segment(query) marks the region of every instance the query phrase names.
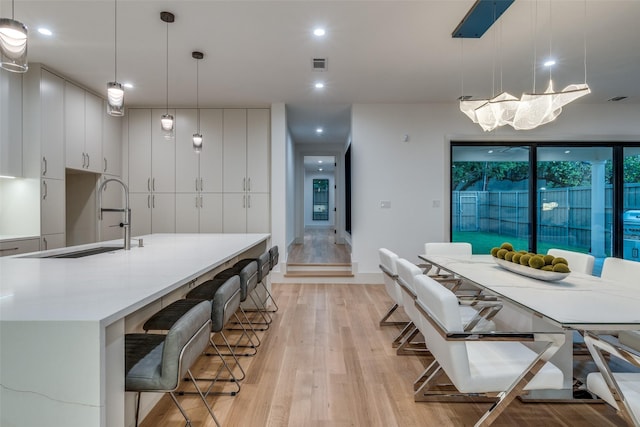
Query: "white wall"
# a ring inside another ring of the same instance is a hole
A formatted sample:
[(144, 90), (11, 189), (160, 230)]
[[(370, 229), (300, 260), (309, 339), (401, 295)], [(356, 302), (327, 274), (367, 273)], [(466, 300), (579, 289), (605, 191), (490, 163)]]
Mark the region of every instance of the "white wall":
[[(285, 105), (281, 103), (271, 105), (271, 208), (272, 212), (271, 219), (271, 245), (278, 245), (280, 254), (286, 254), (287, 243), (286, 239), (287, 233), (287, 218), (286, 209), (288, 189), (288, 185), (285, 172), (287, 165), (287, 151), (289, 137), (286, 125), (286, 116)], [(285, 260), (285, 256), (281, 256), (281, 261)]]
[[(458, 110), (456, 105), (398, 105), (356, 104), (352, 108), (352, 260), (358, 262), (358, 273), (372, 273), (378, 271), (377, 249), (382, 246), (394, 250), (402, 257), (415, 261), (426, 241), (445, 241), (449, 239), (449, 140), (529, 141), (533, 140), (574, 141), (640, 141), (640, 104), (610, 104), (601, 105), (576, 104), (567, 106), (556, 121), (533, 131), (518, 131), (505, 127), (486, 134)], [(380, 207), (380, 201), (389, 201), (391, 206), (388, 210)], [(403, 142), (404, 134), (409, 134), (409, 142)]]
[[(334, 222), (335, 193), (334, 189), (335, 181), (333, 173), (323, 172), (307, 172), (305, 173), (304, 194), (304, 217), (305, 227), (334, 227)], [(328, 220), (313, 220), (313, 179), (329, 179), (329, 213)]]

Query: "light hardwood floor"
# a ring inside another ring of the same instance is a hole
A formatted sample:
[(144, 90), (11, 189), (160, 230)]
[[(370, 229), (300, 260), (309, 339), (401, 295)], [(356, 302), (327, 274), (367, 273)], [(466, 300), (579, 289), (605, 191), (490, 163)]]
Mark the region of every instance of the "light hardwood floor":
[[(378, 327), (378, 321), (391, 302), (382, 285), (350, 285), (274, 284), (273, 292), (280, 308), (270, 329), (265, 334), (257, 356), (242, 360), (247, 372), (240, 394), (234, 397), (213, 397), (209, 399), (218, 418), (224, 426), (381, 426), (472, 426), (487, 408), (487, 404), (455, 403), (417, 403), (413, 401), (412, 384), (428, 359), (411, 356), (397, 356), (389, 344), (397, 331), (396, 327)], [(605, 404), (562, 404), (522, 403), (516, 399), (493, 425), (502, 426), (621, 426), (625, 424)], [(143, 423), (142, 427), (161, 426), (184, 426), (181, 414), (166, 395)], [(214, 426), (200, 400), (193, 396), (179, 397), (196, 425)], [(214, 371), (219, 364), (214, 357), (201, 357), (195, 371)]]
[(303, 243), (292, 245), (288, 255), (287, 262), (293, 264), (322, 264), (345, 263), (351, 263), (351, 257), (347, 246), (343, 244), (336, 244), (334, 231), (330, 228), (306, 228)]

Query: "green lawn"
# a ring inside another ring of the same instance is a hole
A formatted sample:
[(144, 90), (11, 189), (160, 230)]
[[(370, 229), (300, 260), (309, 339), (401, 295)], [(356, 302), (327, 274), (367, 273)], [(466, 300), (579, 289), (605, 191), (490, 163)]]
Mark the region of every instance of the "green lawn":
[[(474, 254), (489, 254), (492, 248), (500, 245), (505, 242), (511, 243), (516, 250), (528, 250), (528, 240), (525, 238), (518, 238), (510, 236), (503, 236), (498, 234), (482, 232), (453, 232), (452, 241), (457, 242), (468, 242), (472, 244)], [(581, 249), (573, 247), (555, 244), (541, 242), (538, 246), (538, 253), (546, 253), (549, 248), (556, 248), (570, 250), (578, 252), (584, 252)]]

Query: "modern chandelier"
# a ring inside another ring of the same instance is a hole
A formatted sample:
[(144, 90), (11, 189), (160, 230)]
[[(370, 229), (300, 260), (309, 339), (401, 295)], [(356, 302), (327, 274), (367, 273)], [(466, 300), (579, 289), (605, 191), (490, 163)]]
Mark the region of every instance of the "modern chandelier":
[(28, 71), (27, 52), (28, 31), (26, 26), (20, 22), (14, 19), (14, 1), (12, 0), (12, 18), (0, 18), (0, 68), (13, 72), (20, 73), (24, 73)]
[(109, 115), (118, 117), (124, 115), (124, 92), (123, 85), (117, 81), (117, 0), (115, 0), (114, 3), (114, 81), (107, 83), (107, 112)]
[(169, 79), (169, 38), (169, 23), (173, 23), (175, 21), (175, 17), (173, 13), (164, 11), (160, 13), (161, 20), (167, 24), (166, 27), (166, 112), (161, 117), (161, 128), (163, 135), (166, 140), (173, 140), (175, 136), (175, 121), (173, 115), (169, 114), (168, 105)]
[[(549, 68), (549, 83), (546, 90), (542, 93), (535, 93), (535, 78), (536, 56), (534, 48), (534, 90), (530, 93), (523, 93), (519, 99), (505, 91), (489, 99), (472, 99), (464, 94), (459, 99), (459, 109), (475, 123), (479, 124), (484, 131), (491, 131), (501, 126), (509, 125), (518, 130), (530, 130), (555, 120), (561, 113), (564, 106), (591, 92), (586, 80), (586, 31), (584, 37), (584, 55), (585, 83), (571, 84), (560, 91), (555, 91), (551, 77), (551, 68)], [(497, 20), (496, 3), (489, 0), (478, 0), (474, 6), (465, 18), (465, 20), (472, 18), (474, 13), (478, 14), (483, 13), (486, 22), (487, 13), (492, 13), (493, 21), (488, 24), (487, 28)], [(463, 21), (454, 32), (453, 37), (464, 38), (463, 27), (466, 21)], [(551, 25), (551, 0), (549, 1), (550, 27)], [(492, 12), (487, 10), (487, 3), (493, 8)], [(508, 4), (497, 12), (503, 13)], [(551, 54), (551, 37), (550, 35), (549, 49)], [(477, 16), (477, 21), (484, 18)], [(586, 2), (585, 4), (585, 17), (586, 15)], [(480, 10), (483, 5), (485, 10)], [(476, 33), (474, 37), (480, 37)]]
[(197, 128), (196, 133), (192, 135), (193, 148), (196, 153), (200, 153), (202, 149), (203, 140), (203, 136), (200, 132), (200, 122), (199, 99), (199, 62), (205, 55), (201, 52), (197, 51), (193, 51), (192, 56), (196, 61), (196, 100)]

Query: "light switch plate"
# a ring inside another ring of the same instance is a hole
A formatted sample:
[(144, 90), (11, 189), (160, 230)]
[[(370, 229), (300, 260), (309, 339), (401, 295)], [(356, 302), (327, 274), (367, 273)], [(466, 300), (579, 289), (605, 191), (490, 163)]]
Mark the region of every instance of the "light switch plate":
[(380, 207), (384, 209), (387, 209), (391, 207), (391, 202), (389, 201), (381, 201), (380, 203)]

